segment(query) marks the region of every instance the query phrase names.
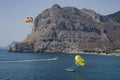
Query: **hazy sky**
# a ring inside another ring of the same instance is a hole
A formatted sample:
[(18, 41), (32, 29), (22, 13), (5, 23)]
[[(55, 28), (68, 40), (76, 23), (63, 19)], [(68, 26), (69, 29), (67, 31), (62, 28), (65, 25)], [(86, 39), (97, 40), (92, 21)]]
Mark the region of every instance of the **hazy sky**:
[(113, 13), (120, 10), (120, 0), (0, 0), (0, 46), (2, 47), (6, 46), (13, 41), (20, 41), (24, 40), (31, 31), (32, 29), (29, 27), (33, 24), (26, 23), (24, 22), (24, 18), (29, 16), (34, 18), (40, 13), (44, 10), (51, 7), (51, 6), (55, 4), (59, 4), (61, 7), (68, 6), (72, 6), (77, 8), (80, 9), (84, 8), (91, 9), (103, 15), (105, 15)]

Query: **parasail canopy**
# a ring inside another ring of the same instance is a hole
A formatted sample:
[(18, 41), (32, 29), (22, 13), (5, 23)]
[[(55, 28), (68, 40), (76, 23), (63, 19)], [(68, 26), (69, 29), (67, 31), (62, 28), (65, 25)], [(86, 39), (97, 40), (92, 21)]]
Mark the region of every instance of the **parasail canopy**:
[(84, 66), (85, 65), (85, 61), (80, 55), (76, 55), (75, 58), (75, 64), (78, 66)]
[(29, 23), (33, 22), (33, 18), (31, 17), (26, 17), (24, 21), (27, 23)]

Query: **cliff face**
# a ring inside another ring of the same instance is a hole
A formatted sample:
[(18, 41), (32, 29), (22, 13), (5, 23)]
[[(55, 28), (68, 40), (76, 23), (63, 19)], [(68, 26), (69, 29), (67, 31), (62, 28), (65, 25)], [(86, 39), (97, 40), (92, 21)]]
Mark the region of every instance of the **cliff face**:
[(79, 52), (87, 50), (98, 51), (102, 51), (110, 49), (119, 49), (120, 47), (120, 17), (118, 17), (120, 14), (119, 12), (118, 12), (114, 14), (103, 16), (91, 10), (85, 9), (80, 10), (76, 8), (72, 7), (65, 7), (61, 8), (59, 5), (55, 4), (50, 8), (45, 10), (36, 17), (33, 24), (34, 24), (33, 28), (32, 29), (32, 33), (28, 35), (26, 39), (23, 41), (19, 43), (18, 43), (13, 47), (11, 47), (9, 51), (24, 52), (64, 52), (62, 53), (71, 52)]

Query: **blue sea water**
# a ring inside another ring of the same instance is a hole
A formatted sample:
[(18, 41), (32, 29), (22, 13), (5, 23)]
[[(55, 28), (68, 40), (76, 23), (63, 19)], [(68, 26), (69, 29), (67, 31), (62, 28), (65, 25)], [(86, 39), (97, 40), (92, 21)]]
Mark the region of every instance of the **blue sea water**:
[[(83, 67), (77, 67), (74, 63), (74, 56), (77, 54), (66, 54), (48, 53), (39, 53), (41, 54), (35, 53), (16, 53), (4, 51), (0, 51), (0, 80), (120, 80), (120, 56), (108, 56), (84, 54), (80, 54), (85, 60), (86, 61), (86, 65)], [(65, 69), (70, 67), (76, 70), (74, 71), (76, 72), (66, 72)]]

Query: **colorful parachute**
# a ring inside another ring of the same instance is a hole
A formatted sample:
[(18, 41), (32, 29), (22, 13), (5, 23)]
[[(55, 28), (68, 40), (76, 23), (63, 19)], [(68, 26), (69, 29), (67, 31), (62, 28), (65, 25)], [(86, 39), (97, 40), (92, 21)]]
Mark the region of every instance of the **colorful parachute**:
[(85, 61), (80, 55), (76, 55), (75, 58), (75, 64), (78, 66), (84, 66), (85, 65)]
[(27, 17), (27, 19), (26, 17), (24, 21), (27, 23), (33, 22), (33, 18), (31, 17)]

